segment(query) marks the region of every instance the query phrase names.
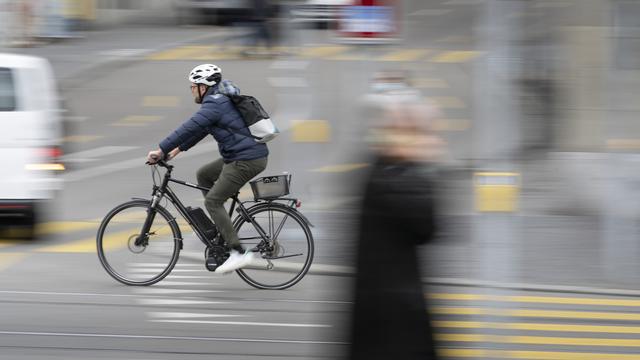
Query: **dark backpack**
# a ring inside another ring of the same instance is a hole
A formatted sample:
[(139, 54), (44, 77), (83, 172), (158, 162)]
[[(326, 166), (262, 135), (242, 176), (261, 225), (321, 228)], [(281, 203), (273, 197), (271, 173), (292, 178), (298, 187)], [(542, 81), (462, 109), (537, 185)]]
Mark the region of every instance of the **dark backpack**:
[(264, 109), (257, 99), (248, 95), (229, 95), (229, 97), (238, 111), (241, 115), (246, 125), (255, 141), (261, 143), (265, 143), (276, 137), (279, 133), (279, 131), (271, 120), (269, 115)]

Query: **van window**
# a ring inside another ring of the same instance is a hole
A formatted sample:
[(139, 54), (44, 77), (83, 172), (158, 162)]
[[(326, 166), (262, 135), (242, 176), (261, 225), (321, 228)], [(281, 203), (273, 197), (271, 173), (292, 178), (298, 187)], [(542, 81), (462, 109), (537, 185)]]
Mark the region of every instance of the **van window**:
[(5, 68), (0, 68), (0, 111), (4, 112), (9, 111), (16, 111), (16, 97), (13, 76), (11, 69)]

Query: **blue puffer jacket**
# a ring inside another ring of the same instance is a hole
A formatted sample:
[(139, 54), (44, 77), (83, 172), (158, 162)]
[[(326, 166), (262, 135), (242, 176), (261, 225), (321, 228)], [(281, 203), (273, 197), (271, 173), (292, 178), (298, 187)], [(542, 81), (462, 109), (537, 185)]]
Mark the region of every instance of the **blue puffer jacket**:
[(268, 150), (265, 144), (257, 143), (252, 137), (241, 116), (227, 95), (239, 94), (240, 90), (228, 80), (224, 80), (219, 84), (212, 86), (204, 97), (200, 110), (159, 144), (160, 149), (166, 154), (178, 146), (182, 152), (188, 150), (204, 138), (207, 134), (211, 134), (218, 143), (219, 151), (225, 162), (229, 162), (241, 160), (251, 160), (267, 156)]

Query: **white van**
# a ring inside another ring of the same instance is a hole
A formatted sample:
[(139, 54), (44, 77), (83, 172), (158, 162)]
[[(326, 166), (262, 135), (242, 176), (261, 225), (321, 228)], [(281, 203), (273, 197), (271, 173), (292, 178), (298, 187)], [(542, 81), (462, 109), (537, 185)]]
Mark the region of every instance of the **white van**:
[(54, 198), (56, 191), (62, 188), (62, 180), (58, 175), (65, 167), (60, 163), (62, 138), (62, 127), (58, 105), (58, 98), (51, 66), (46, 59), (35, 57), (0, 53), (0, 225), (15, 227), (24, 226), (33, 231), (39, 208), (43, 203)]

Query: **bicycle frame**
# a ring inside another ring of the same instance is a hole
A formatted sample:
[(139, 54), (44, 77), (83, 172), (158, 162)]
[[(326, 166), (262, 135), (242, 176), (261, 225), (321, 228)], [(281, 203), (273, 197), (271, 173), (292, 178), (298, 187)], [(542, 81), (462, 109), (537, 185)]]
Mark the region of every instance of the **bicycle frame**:
[[(183, 218), (185, 218), (203, 244), (209, 247), (214, 245), (211, 241), (197, 225), (182, 202), (169, 186), (170, 182), (203, 191), (209, 191), (209, 188), (204, 187), (181, 180), (171, 178), (171, 173), (173, 169), (173, 165), (168, 165), (163, 160), (157, 163), (167, 169), (162, 182), (160, 186), (154, 185), (152, 195), (152, 200), (148, 210), (148, 215), (142, 228), (141, 235), (136, 241), (136, 245), (146, 244), (151, 226), (155, 217), (155, 208), (162, 198), (166, 196), (169, 201), (174, 205)], [(262, 227), (249, 216), (247, 210), (238, 198), (238, 194), (231, 196), (232, 202), (229, 212), (229, 216), (232, 217), (234, 211), (238, 206), (238, 213), (254, 226), (258, 233), (264, 241), (270, 241), (269, 237)]]

